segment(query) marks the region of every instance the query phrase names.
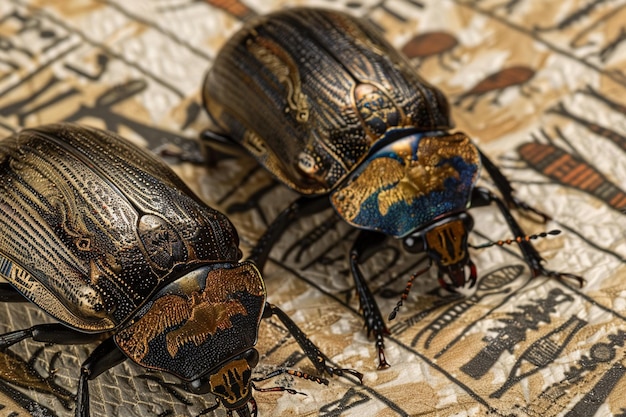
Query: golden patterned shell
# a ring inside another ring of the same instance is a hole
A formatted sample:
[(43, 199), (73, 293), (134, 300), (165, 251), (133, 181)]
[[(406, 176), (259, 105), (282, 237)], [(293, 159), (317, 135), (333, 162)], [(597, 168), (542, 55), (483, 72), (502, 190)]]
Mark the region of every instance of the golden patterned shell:
[(419, 77), (404, 57), (391, 47), (369, 23), (339, 12), (303, 8), (283, 11), (258, 18), (246, 25), (225, 44), (207, 75), (203, 89), (203, 100), (217, 131), (230, 137), (244, 146), (254, 157), (280, 180), (302, 194), (323, 194), (334, 188), (367, 156), (371, 149), (395, 130), (409, 128), (419, 131), (433, 131), (448, 130), (452, 127), (447, 100), (440, 91)]
[(240, 256), (236, 231), (225, 216), (202, 203), (165, 163), (114, 134), (73, 124), (57, 124), (23, 131), (0, 141), (0, 274), (30, 300), (61, 322), (83, 331), (100, 332), (116, 328), (126, 320), (161, 286), (200, 264), (238, 260)]

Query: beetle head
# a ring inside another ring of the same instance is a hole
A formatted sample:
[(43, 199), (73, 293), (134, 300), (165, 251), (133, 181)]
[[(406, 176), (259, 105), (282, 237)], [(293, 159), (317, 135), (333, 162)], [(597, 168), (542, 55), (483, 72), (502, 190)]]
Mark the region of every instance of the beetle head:
[[(468, 247), (468, 235), (474, 224), (472, 217), (467, 212), (460, 212), (437, 221), (422, 229), (404, 238), (403, 244), (406, 250), (414, 253), (425, 252), (431, 260), (435, 262), (438, 268), (438, 274), (441, 285), (450, 290), (464, 286), (469, 282), (471, 288), (476, 284), (476, 269), (469, 256)], [(448, 278), (449, 282), (444, 279)]]
[(221, 404), (228, 410), (230, 415), (234, 411), (240, 416), (251, 416), (248, 403), (252, 402), (254, 408), (254, 400), (252, 397), (252, 371), (257, 364), (259, 359), (258, 352), (253, 347), (242, 354), (224, 363), (214, 371), (206, 375), (187, 384), (188, 390), (195, 394), (203, 394), (209, 392), (216, 396)]

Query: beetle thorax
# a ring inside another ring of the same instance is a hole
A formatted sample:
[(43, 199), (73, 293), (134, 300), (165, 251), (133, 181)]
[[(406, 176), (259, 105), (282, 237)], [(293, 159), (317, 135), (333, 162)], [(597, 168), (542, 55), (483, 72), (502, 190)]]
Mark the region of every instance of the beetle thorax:
[(228, 368), (224, 363), (229, 363), (230, 359), (250, 350), (256, 342), (259, 323), (265, 301), (265, 287), (259, 272), (253, 264), (245, 262), (204, 265), (178, 278), (153, 295), (152, 299), (137, 315), (133, 321), (115, 335), (116, 344), (131, 359), (143, 367), (169, 372), (189, 382), (213, 374), (213, 370), (224, 367), (224, 374), (243, 375), (243, 364)]
[(358, 228), (378, 231), (397, 238), (402, 238), (423, 229), (436, 220), (466, 209), (474, 184), (477, 180), (480, 163), (478, 151), (467, 136), (462, 133), (430, 132), (422, 133), (409, 133), (393, 141), (375, 152), (351, 174), (347, 181), (339, 186), (330, 196), (332, 205), (340, 216), (350, 224)]

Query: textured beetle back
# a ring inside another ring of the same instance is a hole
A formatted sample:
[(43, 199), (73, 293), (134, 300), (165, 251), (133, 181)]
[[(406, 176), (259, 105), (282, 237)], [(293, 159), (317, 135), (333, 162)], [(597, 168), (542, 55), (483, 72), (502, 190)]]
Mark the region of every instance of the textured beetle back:
[(205, 105), (218, 129), (243, 145), (282, 182), (303, 194), (322, 194), (332, 189), (347, 176), (388, 133), (396, 129), (411, 128), (420, 131), (448, 130), (451, 126), (448, 104), (442, 93), (419, 77), (406, 60), (396, 51), (366, 22), (341, 13), (310, 9), (291, 9), (258, 19), (245, 26), (225, 45), (207, 76), (203, 92)]
[(0, 238), (0, 273), (29, 299), (57, 319), (73, 327), (88, 331), (105, 331), (120, 325), (159, 287), (199, 263), (236, 261), (239, 256), (237, 233), (226, 217), (203, 204), (163, 162), (115, 135), (99, 130), (68, 124), (59, 124), (23, 131), (0, 142), (0, 228), (4, 231)]

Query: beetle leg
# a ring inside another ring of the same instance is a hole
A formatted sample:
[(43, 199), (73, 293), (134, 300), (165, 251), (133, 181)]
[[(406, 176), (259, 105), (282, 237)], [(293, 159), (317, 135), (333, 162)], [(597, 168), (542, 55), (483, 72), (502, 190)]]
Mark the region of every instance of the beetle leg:
[(7, 333), (0, 335), (0, 350), (3, 350), (13, 345), (14, 344), (26, 339), (32, 337), (32, 333), (31, 329), (27, 329), (23, 330), (19, 330)]
[(585, 282), (584, 278), (570, 273), (563, 273), (546, 269), (542, 264), (544, 260), (529, 240), (522, 238), (526, 235), (512, 215), (505, 202), (485, 188), (478, 187), (473, 190), (472, 199), (472, 207), (487, 205), (492, 202), (495, 202), (502, 214), (515, 237), (523, 237), (515, 240), (518, 245), (526, 262), (531, 270), (534, 277), (542, 275), (562, 280), (566, 278), (574, 280), (582, 287)]
[(378, 351), (379, 362), (378, 369), (384, 369), (390, 366), (385, 357), (384, 352), (384, 335), (390, 334), (384, 322), (382, 315), (371, 291), (359, 267), (360, 263), (386, 240), (386, 236), (379, 233), (364, 230), (359, 233), (354, 243), (350, 253), (350, 263), (353, 277), (355, 282), (355, 286), (359, 301), (361, 313), (365, 321), (365, 325), (367, 329), (367, 335), (374, 334)]
[(300, 197), (278, 215), (266, 230), (252, 250), (248, 259), (254, 262), (261, 271), (262, 271), (269, 255), (269, 253), (274, 245), (280, 238), (289, 225), (303, 217), (317, 213), (331, 206), (328, 196), (324, 195), (319, 197)]
[(208, 166), (213, 167), (221, 160), (227, 158), (248, 156), (247, 155), (244, 148), (230, 137), (226, 135), (223, 135), (211, 130), (204, 130), (200, 135), (201, 148), (205, 161)]
[(27, 299), (9, 283), (0, 283), (0, 302), (29, 302), (29, 300)]
[(438, 271), (438, 282), (440, 286), (449, 292), (453, 293), (457, 293), (457, 289), (455, 287), (445, 280), (445, 276), (442, 271)]
[(269, 191), (278, 186), (278, 182), (272, 181), (271, 183), (257, 190), (247, 198), (247, 201), (243, 202), (237, 202), (233, 203), (226, 207), (226, 214), (232, 214), (244, 212), (251, 210), (256, 210), (259, 214), (263, 222), (267, 225), (268, 223), (261, 207), (260, 203), (261, 197), (268, 193)]
[(540, 217), (542, 222), (545, 223), (552, 218), (549, 215), (539, 210), (516, 198), (513, 194), (514, 190), (510, 182), (507, 178), (493, 162), (479, 149), (480, 158), (483, 165), (492, 179), (508, 205), (534, 213)]
[(322, 374), (325, 372), (331, 375), (335, 375), (348, 378), (348, 374), (358, 379), (361, 384), (363, 376), (359, 371), (351, 369), (336, 368), (330, 365), (330, 360), (306, 335), (288, 315), (278, 307), (270, 303), (266, 303), (263, 318), (268, 318), (275, 315), (285, 326), (300, 346), (306, 355), (313, 364), (318, 372)]
[[(218, 400), (215, 404), (201, 411), (196, 417), (200, 417), (208, 414), (211, 413), (218, 408), (221, 404)], [(191, 404), (186, 404), (189, 405)]]
[(39, 324), (27, 329), (19, 330), (0, 335), (0, 349), (4, 349), (23, 340), (30, 338), (34, 341), (48, 343), (69, 345), (93, 343), (103, 336), (100, 334), (92, 334), (80, 332), (72, 329), (60, 323)]
[(314, 243), (318, 241), (340, 221), (339, 217), (334, 212), (322, 223), (313, 229), (297, 241), (292, 244), (283, 252), (282, 259), (283, 261), (289, 258), (289, 257), (295, 250), (295, 256), (292, 258), (298, 263), (301, 261), (302, 255), (305, 251), (311, 247)]
[[(322, 385), (328, 385), (329, 381), (323, 378), (305, 373), (303, 372), (290, 369), (281, 368), (261, 377), (252, 378), (252, 382), (259, 382), (264, 381), (282, 374), (286, 374), (315, 382)], [(286, 388), (280, 387), (275, 387), (271, 389), (286, 390)], [(269, 389), (262, 389), (254, 387), (255, 390), (260, 391), (266, 391)], [(289, 392), (295, 394), (303, 394), (298, 392)]]
[(127, 359), (123, 352), (118, 348), (114, 341), (113, 337), (109, 337), (96, 347), (94, 350), (81, 366), (81, 372), (78, 386), (77, 399), (77, 403), (75, 411), (75, 417), (89, 417), (90, 413), (89, 408), (89, 400), (88, 381), (93, 379), (113, 367)]

